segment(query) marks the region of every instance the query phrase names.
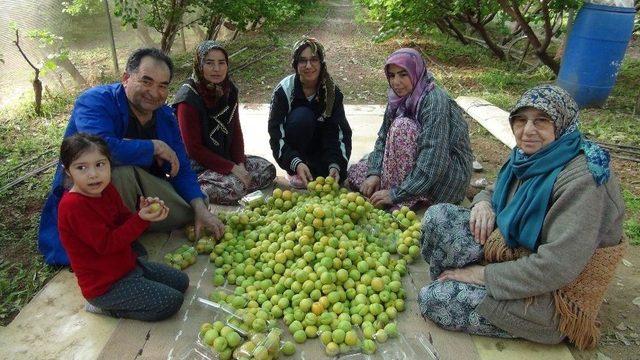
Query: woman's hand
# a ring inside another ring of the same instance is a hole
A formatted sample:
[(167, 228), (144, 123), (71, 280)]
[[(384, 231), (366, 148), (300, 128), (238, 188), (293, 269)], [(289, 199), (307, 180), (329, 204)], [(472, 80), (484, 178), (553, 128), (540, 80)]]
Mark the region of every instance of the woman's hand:
[(474, 236), (475, 241), (483, 246), (493, 230), (495, 225), (495, 214), (491, 204), (487, 201), (480, 201), (471, 210), (469, 224), (471, 232)]
[(361, 185), (360, 187), (360, 191), (364, 196), (368, 198), (372, 196), (372, 194), (373, 194), (380, 189), (380, 185), (381, 181), (380, 177), (376, 175), (369, 175)]
[(250, 175), (246, 169), (245, 165), (243, 163), (234, 165), (230, 172), (241, 180), (240, 181), (244, 184), (247, 190), (250, 186), (251, 180), (251, 176)]
[(139, 201), (140, 205), (140, 209), (138, 215), (144, 220), (152, 222), (156, 222), (164, 220), (168, 216), (169, 208), (165, 205), (163, 201), (156, 197), (151, 197), (145, 198), (141, 196)]
[(379, 190), (374, 193), (369, 199), (372, 204), (376, 207), (380, 208), (394, 204), (392, 202), (392, 201), (389, 190)]
[(443, 271), (440, 275), (437, 280), (440, 281), (453, 280), (476, 285), (481, 285), (481, 286), (485, 284), (484, 271), (484, 266), (478, 265), (471, 265), (466, 267), (457, 269), (451, 269)]
[(311, 174), (310, 170), (307, 165), (303, 163), (299, 163), (296, 168), (296, 174), (299, 176), (303, 183), (305, 187), (307, 186), (308, 182), (313, 180), (312, 174)]
[(195, 238), (200, 239), (203, 228), (210, 230), (215, 240), (219, 239), (223, 236), (225, 229), (224, 224), (213, 214), (208, 210), (202, 198), (192, 200), (191, 204), (194, 211), (195, 217), (194, 221), (195, 225)]
[(333, 177), (335, 180), (335, 182), (339, 184), (340, 182), (340, 175), (338, 169), (337, 169), (334, 167), (333, 167), (329, 169), (329, 176)]

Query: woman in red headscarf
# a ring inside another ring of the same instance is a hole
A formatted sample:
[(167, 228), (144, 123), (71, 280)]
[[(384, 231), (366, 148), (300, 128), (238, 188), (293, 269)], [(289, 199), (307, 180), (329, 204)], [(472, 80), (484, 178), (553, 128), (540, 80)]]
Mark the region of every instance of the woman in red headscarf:
[(228, 56), (226, 50), (215, 41), (209, 40), (202, 42), (195, 50), (193, 75), (184, 82), (175, 96), (173, 101), (182, 137), (193, 168), (197, 175), (202, 191), (207, 194), (211, 203), (220, 204), (233, 204), (248, 193), (271, 185), (275, 177), (275, 166), (265, 159), (257, 156), (244, 155), (244, 142), (238, 112), (238, 90), (229, 77), (228, 68)]
[(403, 206), (430, 205), (443, 202), (462, 202), (471, 174), (472, 157), (467, 125), (457, 104), (440, 88), (436, 85), (432, 74), (428, 71), (421, 55), (415, 49), (403, 48), (394, 52), (385, 62), (385, 74), (389, 83), (387, 108), (373, 151), (359, 162), (349, 168), (348, 179), (351, 187), (367, 196), (375, 206), (397, 208)]

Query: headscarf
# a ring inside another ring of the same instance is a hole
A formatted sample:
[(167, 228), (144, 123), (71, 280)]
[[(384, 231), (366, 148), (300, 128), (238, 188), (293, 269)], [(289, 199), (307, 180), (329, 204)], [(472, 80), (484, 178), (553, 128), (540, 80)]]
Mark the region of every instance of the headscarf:
[(223, 48), (221, 44), (212, 40), (205, 40), (197, 46), (194, 57), (192, 78), (196, 84), (198, 92), (202, 95), (206, 102), (210, 104), (214, 103), (226, 93), (227, 95), (231, 86), (228, 73), (224, 80), (219, 84), (212, 83), (205, 79), (203, 72), (204, 61), (208, 53), (212, 50), (219, 50), (223, 52), (227, 64), (229, 64), (227, 51)]
[[(528, 156), (516, 147), (499, 173), (492, 201), (497, 217), (496, 223), (507, 244), (511, 247), (521, 246), (533, 251), (539, 246), (539, 238), (557, 176), (571, 160), (583, 152), (586, 157), (589, 170), (598, 186), (607, 182), (610, 176), (609, 153), (596, 144), (585, 139), (579, 130), (578, 106), (572, 97), (563, 89), (554, 85), (541, 85), (525, 92), (512, 110), (511, 116), (528, 106), (545, 112), (552, 119), (555, 126), (555, 140), (535, 153)], [(512, 199), (507, 203), (511, 184), (517, 180), (522, 181)]]
[(297, 67), (300, 55), (305, 48), (309, 47), (314, 55), (317, 55), (321, 63), (321, 67), (318, 82), (318, 88), (317, 92), (318, 96), (318, 100), (322, 108), (322, 115), (325, 119), (331, 117), (335, 99), (335, 93), (336, 89), (335, 84), (332, 78), (328, 73), (325, 60), (325, 51), (323, 45), (314, 38), (306, 37), (306, 36), (294, 44), (292, 55), (292, 66), (297, 75)]
[(435, 86), (434, 78), (432, 73), (428, 71), (424, 60), (418, 51), (411, 48), (403, 48), (396, 51), (390, 55), (385, 64), (385, 76), (387, 76), (389, 65), (395, 65), (401, 67), (407, 71), (413, 85), (413, 89), (411, 93), (402, 97), (398, 96), (389, 83), (388, 96), (388, 106), (391, 113), (395, 117), (403, 115), (415, 119), (417, 115), (418, 106), (423, 96), (431, 91)]

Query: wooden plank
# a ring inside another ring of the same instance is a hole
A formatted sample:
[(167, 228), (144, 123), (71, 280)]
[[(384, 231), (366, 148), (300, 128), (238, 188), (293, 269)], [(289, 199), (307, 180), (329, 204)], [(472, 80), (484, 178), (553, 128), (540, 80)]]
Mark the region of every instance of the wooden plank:
[(463, 110), (484, 127), (499, 140), (512, 149), (516, 145), (515, 138), (511, 130), (508, 119), (509, 113), (497, 107), (484, 99), (474, 97), (462, 96), (455, 100)]
[(63, 269), (47, 284), (3, 331), (0, 337), (0, 359), (92, 359), (96, 357), (116, 327), (119, 320), (98, 315), (87, 313), (84, 309), (85, 301), (80, 292), (74, 274), (67, 269)]
[(524, 340), (514, 340), (493, 338), (478, 336), (473, 336), (473, 340), (482, 359), (490, 360), (509, 360), (513, 359), (524, 360), (543, 360), (547, 359), (562, 360), (574, 360), (573, 356), (565, 344), (553, 345), (547, 345), (534, 343)]
[(481, 359), (475, 345), (470, 335), (465, 333), (448, 331), (443, 329), (428, 319), (422, 317), (417, 300), (420, 289), (431, 282), (428, 270), (428, 264), (421, 258), (409, 266), (409, 275), (403, 279), (403, 285), (407, 292), (407, 309), (398, 323), (400, 332), (404, 334), (411, 334), (422, 333), (431, 336), (435, 348), (442, 360), (451, 359), (464, 359), (468, 360)]

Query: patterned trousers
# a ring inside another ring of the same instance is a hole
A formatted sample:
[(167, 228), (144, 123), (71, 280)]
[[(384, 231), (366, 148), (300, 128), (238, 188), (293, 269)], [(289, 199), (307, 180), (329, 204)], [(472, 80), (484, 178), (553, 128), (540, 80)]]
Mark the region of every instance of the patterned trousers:
[[(380, 189), (384, 190), (393, 188), (399, 186), (410, 173), (414, 166), (417, 158), (417, 139), (420, 133), (419, 125), (413, 120), (403, 117), (395, 118), (388, 131), (383, 159), (383, 167), (381, 177)], [(361, 185), (366, 179), (368, 171), (368, 162), (367, 155), (357, 163), (351, 166), (348, 171), (348, 178), (350, 186), (354, 191), (358, 191)], [(418, 197), (393, 205), (392, 210), (404, 206), (413, 207), (430, 203), (427, 197)]]
[(104, 294), (92, 299), (87, 299), (89, 303), (99, 308), (109, 315), (119, 318), (127, 318), (145, 321), (158, 321), (168, 318), (177, 312), (183, 303), (184, 293), (189, 285), (189, 279), (186, 274), (167, 265), (138, 258), (137, 266), (129, 273), (113, 284), (109, 290)]
[[(484, 256), (482, 245), (476, 243), (470, 231), (469, 224), (470, 210), (451, 204), (439, 204), (430, 207), (425, 214), (422, 225), (421, 250), (422, 256), (430, 266), (430, 274), (432, 279), (436, 279), (445, 270), (449, 268), (459, 268), (479, 262)], [(506, 338), (514, 338), (510, 334), (492, 324), (476, 311), (476, 307), (480, 304), (487, 294), (485, 287), (452, 280), (441, 282), (437, 280), (422, 288), (418, 296), (418, 300), (421, 313), (444, 329), (479, 335)]]
[(246, 169), (251, 178), (250, 186), (247, 188), (241, 180), (231, 173), (226, 175), (209, 170), (205, 170), (198, 173), (198, 181), (201, 187), (202, 191), (206, 193), (209, 198), (209, 202), (213, 204), (232, 205), (237, 205), (237, 201), (247, 194), (257, 190), (270, 186), (275, 178), (276, 174), (276, 170), (275, 166), (265, 159), (257, 156), (247, 156), (245, 164)]

